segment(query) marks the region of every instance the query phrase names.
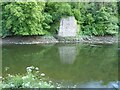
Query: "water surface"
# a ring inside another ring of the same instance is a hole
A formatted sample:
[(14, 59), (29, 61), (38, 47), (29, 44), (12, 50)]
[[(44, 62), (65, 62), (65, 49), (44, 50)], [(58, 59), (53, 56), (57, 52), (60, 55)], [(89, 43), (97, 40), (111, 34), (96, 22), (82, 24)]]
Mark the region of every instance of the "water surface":
[[(44, 72), (48, 78), (54, 82), (61, 83), (66, 87), (74, 86), (74, 85), (78, 87), (111, 87), (114, 82), (118, 81), (118, 61), (117, 50), (117, 46), (116, 44), (110, 45), (107, 44), (103, 45), (82, 44), (50, 44), (48, 45), (4, 45), (2, 51), (3, 49), (3, 63), (2, 61), (3, 67), (3, 76), (6, 76), (6, 74), (19, 74), (17, 73), (23, 74), (26, 72), (25, 68), (29, 66), (33, 66), (38, 67), (40, 68), (40, 72)], [(7, 72), (6, 70), (7, 68)]]

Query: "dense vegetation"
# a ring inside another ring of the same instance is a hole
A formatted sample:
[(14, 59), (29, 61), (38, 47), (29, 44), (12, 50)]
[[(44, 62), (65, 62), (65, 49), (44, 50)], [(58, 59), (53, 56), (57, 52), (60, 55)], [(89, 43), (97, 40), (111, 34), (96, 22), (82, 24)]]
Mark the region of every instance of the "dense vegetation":
[(8, 88), (12, 89), (17, 88), (54, 88), (54, 84), (53, 86), (52, 81), (49, 81), (47, 82), (44, 77), (45, 77), (45, 74), (43, 73), (40, 74), (39, 69), (38, 67), (29, 66), (31, 67), (27, 67), (26, 70), (27, 71), (26, 75), (13, 75), (7, 74), (9, 75), (5, 78), (3, 80), (2, 84), (0, 85), (0, 89), (4, 88)]
[(74, 16), (76, 19), (78, 24), (79, 30), (78, 35), (103, 35), (116, 35), (118, 31), (118, 25), (119, 27), (118, 18), (118, 14), (117, 3), (113, 2), (106, 3), (88, 2), (85, 3), (81, 2), (63, 2), (39, 2), (6, 2), (2, 3), (2, 36), (4, 37), (10, 35), (50, 35), (57, 34), (61, 17)]

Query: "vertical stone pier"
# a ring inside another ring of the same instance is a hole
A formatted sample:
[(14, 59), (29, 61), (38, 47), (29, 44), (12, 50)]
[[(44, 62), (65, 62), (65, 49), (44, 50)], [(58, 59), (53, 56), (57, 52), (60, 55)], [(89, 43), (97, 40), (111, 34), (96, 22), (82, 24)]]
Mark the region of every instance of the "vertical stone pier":
[(62, 18), (60, 22), (60, 27), (58, 32), (58, 36), (63, 37), (75, 37), (77, 34), (78, 29), (77, 31), (78, 27), (77, 29), (77, 22), (75, 18), (76, 17), (70, 16), (72, 17)]

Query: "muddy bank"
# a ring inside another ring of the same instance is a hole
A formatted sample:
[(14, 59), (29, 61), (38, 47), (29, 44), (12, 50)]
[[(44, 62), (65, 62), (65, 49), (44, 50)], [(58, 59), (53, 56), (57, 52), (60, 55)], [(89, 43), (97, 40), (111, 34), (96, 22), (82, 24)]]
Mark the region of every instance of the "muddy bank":
[(7, 37), (2, 39), (2, 41), (0, 41), (1, 44), (42, 44), (57, 43), (102, 43), (100, 44), (105, 43), (111, 44), (116, 43), (118, 43), (118, 37), (114, 36), (106, 36), (102, 37), (102, 36), (97, 37), (93, 36), (88, 36), (74, 37), (66, 37), (66, 38), (55, 36), (56, 37), (50, 36), (14, 36), (10, 37)]

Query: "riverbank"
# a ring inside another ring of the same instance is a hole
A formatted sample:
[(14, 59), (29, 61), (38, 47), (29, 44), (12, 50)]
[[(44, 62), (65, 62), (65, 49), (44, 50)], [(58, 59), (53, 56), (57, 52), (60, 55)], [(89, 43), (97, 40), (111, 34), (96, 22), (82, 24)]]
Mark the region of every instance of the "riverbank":
[(43, 44), (58, 43), (97, 43), (102, 44), (102, 43), (106, 44), (104, 43), (109, 44), (118, 43), (118, 37), (116, 36), (103, 36), (105, 37), (101, 36), (98, 37), (94, 36), (87, 36), (73, 37), (62, 37), (54, 36), (56, 37), (50, 36), (13, 36), (11, 37), (2, 38), (4, 39), (0, 40), (0, 44)]

